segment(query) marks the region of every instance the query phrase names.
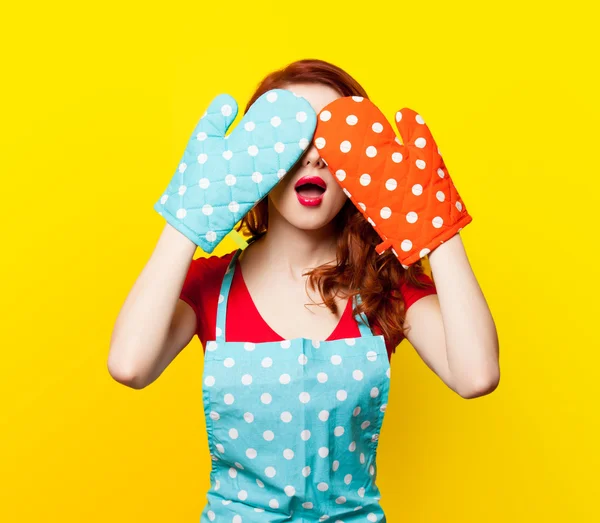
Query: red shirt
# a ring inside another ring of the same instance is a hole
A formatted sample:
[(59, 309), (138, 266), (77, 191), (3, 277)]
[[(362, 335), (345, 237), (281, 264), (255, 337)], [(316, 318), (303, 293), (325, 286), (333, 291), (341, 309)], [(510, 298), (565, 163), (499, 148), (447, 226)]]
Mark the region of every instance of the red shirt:
[[(196, 315), (197, 321), (196, 334), (205, 348), (207, 340), (215, 340), (217, 306), (223, 277), (235, 251), (222, 256), (201, 257), (192, 260), (181, 291), (180, 298), (191, 306)], [(257, 309), (245, 284), (238, 262), (234, 274), (230, 292), (226, 321), (226, 341), (241, 342), (258, 342), (284, 341), (264, 320)], [(327, 341), (360, 336), (359, 328), (352, 314), (352, 300), (348, 300), (347, 305), (336, 328), (327, 339)], [(406, 311), (415, 302), (424, 296), (436, 293), (435, 286), (421, 289), (402, 281), (401, 292), (405, 301)], [(418, 277), (421, 281), (433, 283), (429, 276), (423, 274)], [(389, 358), (395, 348), (386, 342)], [(373, 334), (381, 334), (380, 330), (373, 326)]]

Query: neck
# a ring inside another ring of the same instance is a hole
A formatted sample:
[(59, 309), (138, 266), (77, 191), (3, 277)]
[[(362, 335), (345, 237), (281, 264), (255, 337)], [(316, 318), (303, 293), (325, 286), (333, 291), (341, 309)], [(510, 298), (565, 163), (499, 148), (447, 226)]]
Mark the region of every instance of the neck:
[(294, 274), (301, 277), (303, 271), (309, 268), (313, 268), (325, 263), (334, 262), (336, 258), (337, 246), (333, 221), (323, 228), (311, 230), (303, 230), (295, 227), (282, 217), (269, 200), (269, 218), (268, 231), (261, 239), (256, 242), (256, 254), (261, 258), (261, 262), (271, 265), (275, 263), (281, 267), (286, 267)]

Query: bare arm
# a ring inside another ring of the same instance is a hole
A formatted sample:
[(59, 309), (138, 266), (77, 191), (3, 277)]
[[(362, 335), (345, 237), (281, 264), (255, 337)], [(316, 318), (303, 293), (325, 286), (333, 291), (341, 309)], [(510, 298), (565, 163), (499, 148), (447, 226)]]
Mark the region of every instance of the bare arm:
[(132, 287), (117, 317), (111, 338), (108, 360), (108, 369), (111, 376), (117, 381), (132, 388), (141, 389), (156, 380), (164, 370), (193, 337), (196, 327), (196, 318), (193, 309), (179, 297), (188, 270), (197, 246), (190, 240), (167, 223), (163, 231), (150, 258)]
[(490, 393), (497, 387), (500, 378), (499, 361), (499, 343), (494, 321), (483, 294), (468, 261), (461, 236), (457, 234), (429, 254), (429, 261), (436, 284), (437, 294), (423, 297), (413, 304), (406, 313), (405, 326), (410, 326), (407, 338), (423, 360), (450, 388), (465, 398), (473, 398)]

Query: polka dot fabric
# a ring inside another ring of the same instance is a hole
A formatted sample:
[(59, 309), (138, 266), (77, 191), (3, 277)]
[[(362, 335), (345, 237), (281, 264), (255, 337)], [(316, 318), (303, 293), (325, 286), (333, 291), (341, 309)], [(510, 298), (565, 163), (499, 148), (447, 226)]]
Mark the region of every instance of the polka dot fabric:
[(347, 195), (373, 226), (383, 241), (377, 248), (379, 254), (390, 247), (405, 268), (418, 261), (458, 232), (472, 220), (451, 179), (438, 148), (428, 127), (421, 116), (407, 107), (396, 112), (396, 124), (402, 138), (401, 143), (390, 124), (380, 110), (370, 100), (355, 96), (339, 98), (322, 109), (318, 116), (315, 144), (332, 173)]
[(207, 342), (203, 378), (203, 399), (212, 465), (208, 501), (201, 515), (201, 523), (213, 521), (225, 523), (276, 522), (385, 522), (385, 516), (379, 503), (380, 495), (377, 483), (376, 451), (389, 395), (390, 367), (383, 336), (372, 335), (364, 316), (359, 321), (361, 337), (342, 340), (314, 341), (304, 338), (265, 343), (227, 342), (225, 332), (227, 303), (238, 251), (231, 261), (223, 281), (217, 315), (217, 339)]
[(265, 93), (257, 99), (230, 135), (224, 136), (236, 117), (238, 110), (237, 102), (229, 95), (223, 93), (214, 99), (194, 130), (177, 169), (166, 190), (155, 204), (153, 208), (173, 226), (206, 252), (211, 253), (222, 240), (254, 205), (266, 195), (299, 159), (312, 140), (316, 122), (316, 114), (307, 100), (287, 90), (275, 89)]

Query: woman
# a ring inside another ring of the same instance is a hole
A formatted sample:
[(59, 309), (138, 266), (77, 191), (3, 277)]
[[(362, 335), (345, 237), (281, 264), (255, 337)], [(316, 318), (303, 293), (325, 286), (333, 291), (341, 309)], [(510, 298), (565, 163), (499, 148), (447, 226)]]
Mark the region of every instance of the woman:
[[(375, 480), (377, 443), (388, 395), (389, 356), (405, 336), (442, 381), (463, 398), (473, 398), (493, 392), (499, 382), (498, 343), (494, 322), (468, 261), (459, 233), (428, 254), (435, 283), (424, 273), (420, 260), (405, 270), (391, 251), (378, 254), (374, 248), (382, 240), (347, 197), (319, 155), (319, 150), (312, 143), (295, 166), (243, 220), (240, 228), (253, 238), (246, 250), (192, 260), (197, 246), (167, 223), (151, 257), (128, 296), (115, 324), (108, 364), (111, 376), (122, 384), (139, 389), (151, 384), (196, 334), (206, 349), (203, 396), (212, 462), (211, 487), (201, 521), (255, 521), (385, 521)], [(301, 60), (264, 78), (245, 110), (262, 94), (274, 88), (288, 89), (308, 100), (316, 113), (332, 101), (343, 96), (368, 96), (362, 87), (342, 69), (320, 60)]]

